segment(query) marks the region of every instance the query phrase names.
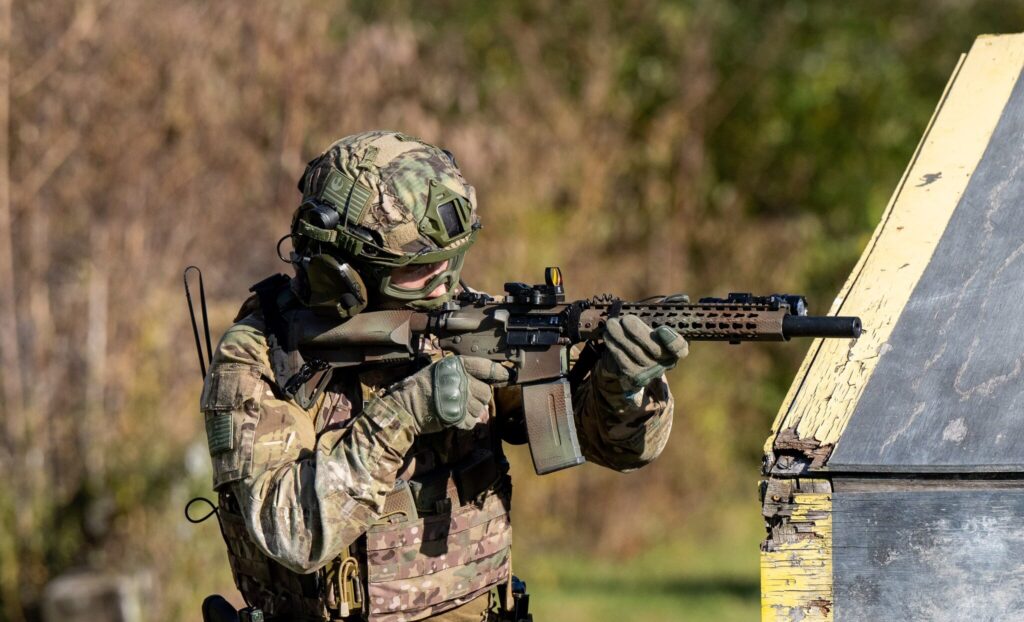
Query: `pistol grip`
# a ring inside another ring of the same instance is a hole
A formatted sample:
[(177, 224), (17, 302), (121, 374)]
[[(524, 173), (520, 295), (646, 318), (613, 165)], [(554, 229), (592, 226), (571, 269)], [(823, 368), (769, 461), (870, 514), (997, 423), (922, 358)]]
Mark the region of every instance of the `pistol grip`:
[(568, 379), (562, 378), (554, 381), (522, 385), (523, 407), (529, 445), (536, 473), (541, 475), (581, 464), (585, 461), (579, 446), (573, 415), (570, 385)]

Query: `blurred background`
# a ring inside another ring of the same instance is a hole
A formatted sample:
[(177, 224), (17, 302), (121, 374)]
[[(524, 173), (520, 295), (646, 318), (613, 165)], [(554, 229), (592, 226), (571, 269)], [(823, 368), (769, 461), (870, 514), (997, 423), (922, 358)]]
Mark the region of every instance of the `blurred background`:
[[(476, 287), (498, 292), (505, 280), (540, 281), (545, 265), (561, 265), (573, 298), (608, 291), (630, 298), (683, 291), (697, 297), (737, 291), (805, 293), (815, 311), (824, 313), (865, 245), (960, 55), (979, 33), (1021, 30), (1024, 4), (999, 0), (725, 1), (325, 1), (0, 0), (0, 471), (0, 621), (39, 621), (48, 581), (67, 572), (94, 578), (113, 572), (137, 588), (147, 621), (197, 620), (203, 595), (234, 592), (216, 524), (187, 524), (182, 507), (195, 495), (211, 496), (208, 456), (197, 401), (201, 382), (181, 288), (181, 270), (189, 263), (204, 268), (214, 339), (226, 328), (251, 283), (285, 268), (273, 246), (287, 230), (303, 165), (337, 137), (372, 128), (398, 129), (451, 149), (478, 193), (485, 227), (464, 274)], [(694, 344), (691, 355), (670, 377), (678, 402), (672, 442), (660, 460), (638, 473), (616, 474), (590, 465), (539, 479), (522, 451), (515, 451), (516, 572), (528, 581), (537, 620), (752, 620), (758, 616), (758, 544), (763, 535), (756, 489), (762, 442), (808, 343), (769, 346)]]

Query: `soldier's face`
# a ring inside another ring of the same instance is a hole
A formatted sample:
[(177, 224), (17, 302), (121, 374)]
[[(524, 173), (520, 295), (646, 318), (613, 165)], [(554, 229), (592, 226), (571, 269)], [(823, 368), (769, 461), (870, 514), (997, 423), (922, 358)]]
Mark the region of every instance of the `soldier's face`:
[[(431, 279), (445, 270), (448, 266), (448, 260), (430, 264), (413, 264), (396, 268), (391, 273), (391, 284), (399, 288), (415, 290), (424, 287)], [(443, 283), (426, 295), (426, 299), (436, 298), (447, 293), (447, 285)]]

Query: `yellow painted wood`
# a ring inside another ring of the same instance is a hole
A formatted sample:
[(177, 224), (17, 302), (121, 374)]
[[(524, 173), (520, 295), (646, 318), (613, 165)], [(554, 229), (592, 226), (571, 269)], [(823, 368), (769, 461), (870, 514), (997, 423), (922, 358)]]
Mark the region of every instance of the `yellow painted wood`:
[(954, 72), (929, 126), (864, 253), (832, 307), (830, 314), (861, 316), (865, 331), (859, 340), (818, 340), (813, 344), (779, 412), (765, 448), (770, 452), (778, 432), (794, 428), (799, 439), (813, 439), (822, 444), (837, 444), (902, 311), (926, 267), (988, 143), (1024, 64), (1024, 35), (980, 36)]
[(793, 498), (795, 507), (788, 523), (807, 535), (790, 542), (769, 542), (771, 550), (761, 552), (761, 582), (762, 622), (788, 622), (794, 620), (826, 622), (833, 620), (832, 527), (832, 495), (828, 493), (796, 493)]

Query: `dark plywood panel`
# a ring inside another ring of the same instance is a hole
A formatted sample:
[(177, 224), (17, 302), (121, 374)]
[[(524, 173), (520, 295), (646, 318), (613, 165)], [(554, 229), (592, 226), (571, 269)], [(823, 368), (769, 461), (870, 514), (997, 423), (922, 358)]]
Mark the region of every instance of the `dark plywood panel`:
[(837, 491), (833, 496), (834, 621), (838, 622), (885, 621), (889, 620), (934, 622), (991, 621), (1024, 621), (1024, 490), (923, 491), (908, 492), (887, 491), (858, 493)]
[[(1015, 470), (1024, 465), (1024, 80), (1018, 79), (985, 153), (974, 173), (927, 267), (882, 351), (880, 360), (827, 466), (829, 470), (958, 471)], [(965, 175), (971, 171), (934, 171), (936, 175)]]

